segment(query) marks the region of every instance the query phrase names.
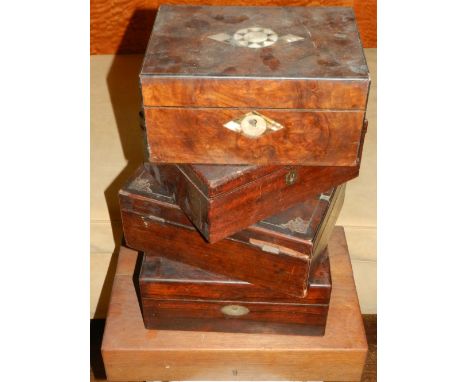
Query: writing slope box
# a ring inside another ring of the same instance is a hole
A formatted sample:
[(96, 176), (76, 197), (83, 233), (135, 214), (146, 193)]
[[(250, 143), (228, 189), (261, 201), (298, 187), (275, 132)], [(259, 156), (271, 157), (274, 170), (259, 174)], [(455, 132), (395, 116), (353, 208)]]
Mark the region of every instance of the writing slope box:
[(328, 7), (241, 7), (219, 6), (160, 6), (147, 48), (140, 76), (142, 94), (147, 127), (150, 161), (162, 163), (243, 164), (269, 164), (351, 166), (356, 164), (368, 93), (370, 79), (352, 8)]
[(310, 270), (314, 268), (328, 242), (329, 237), (343, 203), (345, 186), (343, 185), (318, 195), (311, 195), (309, 199), (265, 220), (259, 222), (227, 238), (212, 244), (206, 242), (172, 198), (170, 193), (162, 187), (152, 175), (148, 165), (143, 165), (119, 192), (123, 229), (126, 242), (128, 246), (137, 250), (157, 253), (162, 256), (232, 278), (244, 281), (290, 295), (302, 297), (306, 294)]
[(228, 278), (158, 256), (157, 253), (145, 253), (141, 267), (139, 281), (141, 304), (145, 327), (149, 329), (163, 329), (201, 331), (318, 335), (324, 334), (332, 286), (328, 256), (324, 254), (320, 262), (309, 277), (307, 297), (296, 298), (281, 294), (241, 281)]

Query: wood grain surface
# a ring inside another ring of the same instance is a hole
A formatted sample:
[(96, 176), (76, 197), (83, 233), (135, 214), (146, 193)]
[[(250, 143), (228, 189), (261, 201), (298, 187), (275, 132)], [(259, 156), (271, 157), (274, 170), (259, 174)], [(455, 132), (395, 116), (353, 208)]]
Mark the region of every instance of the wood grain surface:
[[(267, 166), (245, 165), (208, 165), (200, 164), (196, 165), (186, 164), (184, 165), (176, 165), (179, 169), (189, 181), (193, 183), (207, 198), (212, 198), (224, 193), (234, 191), (240, 187), (246, 186), (248, 183), (259, 180), (265, 176), (281, 169), (281, 166)], [(153, 168), (158, 167), (158, 165), (153, 165)]]
[(198, 300), (194, 301), (184, 300), (159, 300), (142, 298), (142, 306), (146, 329), (165, 329), (185, 331), (248, 333), (254, 333), (292, 335), (307, 335), (320, 336), (324, 334), (328, 309), (328, 305), (308, 304), (293, 305), (289, 304), (245, 302), (236, 304), (248, 309), (248, 313), (239, 317), (229, 318), (223, 314), (222, 309), (235, 303), (231, 302)]
[[(139, 287), (145, 327), (149, 329), (163, 329), (230, 332), (239, 333), (262, 333), (316, 335), (324, 335), (331, 288), (331, 282), (328, 255), (324, 254), (321, 262), (311, 274), (307, 296), (303, 298), (290, 297), (241, 281), (228, 278), (158, 256), (143, 256), (139, 279)], [(223, 310), (227, 308), (235, 308), (237, 313), (243, 309), (242, 314), (230, 314)]]
[(360, 34), (361, 40), (365, 48), (377, 48), (377, 0), (354, 0), (353, 4)]
[(223, 126), (226, 122), (240, 117), (253, 110), (245, 109), (211, 108), (145, 108), (147, 134), (150, 160), (157, 163), (262, 164), (328, 166), (355, 166), (358, 162), (358, 156), (365, 111), (321, 111), (274, 109), (256, 109), (263, 115), (285, 125), (283, 129), (253, 139), (227, 129)]
[[(123, 230), (126, 242), (129, 247), (181, 262), (216, 273), (302, 298), (306, 293), (310, 270), (315, 267), (329, 238), (329, 227), (333, 227), (344, 199), (344, 185), (328, 192), (329, 200), (321, 200), (319, 194), (311, 198), (309, 193), (305, 201), (229, 237), (210, 244), (192, 226), (175, 202), (165, 201), (155, 192), (148, 192), (151, 185), (143, 176), (149, 173), (139, 169), (130, 184), (119, 192)], [(306, 229), (304, 234), (295, 232), (280, 225), (294, 222), (296, 218), (305, 219)], [(143, 191), (132, 189), (143, 182), (145, 186)], [(320, 253), (316, 251), (315, 247), (323, 249)]]
[(325, 254), (316, 268), (309, 277), (309, 287), (307, 295), (303, 298), (291, 297), (273, 290), (262, 288), (253, 284), (231, 278), (182, 263), (158, 256), (144, 256), (139, 275), (139, 281), (140, 293), (142, 297), (160, 300), (196, 300), (201, 299), (217, 301), (240, 301), (297, 304), (329, 304), (331, 289), (331, 278), (328, 254)]
[(334, 230), (329, 246), (329, 256), (333, 282), (327, 326), (324, 337), (231, 333), (187, 332), (164, 330), (145, 330), (132, 276), (135, 270), (138, 252), (127, 249), (121, 250), (110, 303), (102, 346), (102, 352), (107, 378), (112, 381), (177, 380), (297, 380), (360, 381), (367, 354), (367, 343), (354, 282), (353, 274), (343, 228), (339, 227)]
[[(368, 354), (360, 382), (377, 382), (377, 315), (373, 314), (362, 314), (368, 345)], [(102, 339), (104, 333), (105, 321), (104, 319), (92, 319), (91, 322), (91, 371), (90, 382), (103, 382), (107, 381), (106, 377), (100, 349), (101, 349)]]
[(154, 78), (146, 76), (141, 76), (141, 81), (143, 100), (145, 106), (186, 106), (264, 108), (305, 109), (366, 110), (369, 83), (368, 80), (345, 80), (341, 81), (308, 79), (294, 80), (280, 79), (282, 80), (213, 78)]
[(310, 266), (311, 260), (304, 257), (299, 257), (269, 253), (251, 245), (247, 245), (233, 240), (225, 239), (213, 244), (207, 243), (197, 231), (158, 222), (152, 219), (124, 210), (122, 210), (122, 221), (126, 241), (129, 247), (148, 252), (153, 251), (159, 255), (211, 271), (244, 280), (268, 288), (274, 288), (283, 292), (301, 297), (305, 295), (307, 288), (306, 283)]
[[(307, 7), (209, 6), (161, 6), (146, 50), (141, 75), (159, 76), (164, 75), (173, 77), (182, 76), (226, 77), (309, 78), (368, 78), (368, 70), (359, 36), (355, 15), (351, 7)], [(249, 47), (261, 47), (261, 49), (250, 49), (235, 42), (236, 40), (249, 45), (249, 40), (243, 40), (243, 36), (251, 36), (246, 31), (253, 27), (268, 27), (269, 34), (252, 35), (257, 43), (251, 41)], [(229, 40), (214, 41), (211, 36), (220, 34)], [(293, 37), (300, 39), (295, 41), (288, 41)]]
[[(345, 185), (340, 185), (347, 180), (346, 176), (357, 175), (357, 170), (346, 172), (341, 166), (337, 174), (332, 174), (328, 168), (324, 168), (326, 183), (319, 181), (324, 174), (317, 168), (305, 168), (306, 172), (293, 172), (298, 176), (303, 177), (307, 185), (307, 178), (313, 178), (314, 182), (319, 183), (326, 191), (312, 188), (303, 192), (293, 187), (293, 193), (299, 193), (299, 199), (292, 199), (278, 205), (278, 199), (283, 199), (282, 191), (276, 194), (277, 205), (258, 198), (243, 198), (243, 202), (233, 205), (234, 209), (229, 208), (236, 196), (229, 196), (229, 199), (222, 199), (214, 205), (220, 209), (214, 214), (226, 218), (235, 211), (245, 207), (245, 215), (248, 210), (266, 202), (264, 217), (254, 213), (252, 221), (240, 225), (232, 237), (235, 241), (260, 247), (261, 241), (268, 242), (270, 246), (278, 248), (279, 251), (288, 249), (308, 257), (316, 244), (315, 238), (318, 237), (329, 210), (340, 209), (334, 206), (335, 201), (340, 203), (344, 197)], [(184, 204), (191, 206), (195, 203), (200, 204), (195, 199), (206, 198), (204, 194), (194, 195), (194, 199), (177, 198), (177, 190), (184, 190), (191, 181), (177, 173), (178, 165), (153, 166), (157, 174), (151, 171), (150, 164), (146, 163), (139, 167), (119, 192), (120, 204), (121, 209), (131, 211), (143, 216), (156, 218), (161, 223), (165, 222), (194, 230), (192, 224), (186, 215), (188, 211), (183, 209)], [(279, 168), (277, 172), (280, 182), (275, 182), (272, 178), (260, 179), (260, 184), (273, 184), (278, 191), (287, 188), (285, 179), (291, 169)], [(243, 195), (257, 192), (251, 184), (246, 184), (240, 191), (239, 198)], [(192, 221), (201, 219), (201, 216), (190, 214)], [(208, 209), (202, 215), (211, 213)], [(192, 193), (185, 190), (183, 194)], [(242, 219), (240, 214), (236, 219)], [(201, 230), (204, 226), (198, 225)]]
[[(145, 51), (158, 7), (162, 2), (158, 0), (115, 0), (111, 2), (104, 0), (91, 0), (90, 49), (90, 54), (141, 53)], [(256, 0), (252, 1), (244, 0), (166, 0), (163, 4), (246, 5), (291, 6), (353, 6), (356, 16), (361, 37), (364, 47), (377, 47), (377, 9), (376, 0)]]

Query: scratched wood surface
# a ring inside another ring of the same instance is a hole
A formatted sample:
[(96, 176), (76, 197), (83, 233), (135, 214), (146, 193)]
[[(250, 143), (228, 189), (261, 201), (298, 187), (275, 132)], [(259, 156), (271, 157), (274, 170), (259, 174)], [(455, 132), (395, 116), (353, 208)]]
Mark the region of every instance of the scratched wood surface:
[[(90, 16), (91, 20), (90, 27), (90, 54), (113, 54), (144, 53), (158, 8), (161, 0), (115, 0), (111, 2), (104, 0), (92, 0), (90, 4)], [(355, 11), (360, 34), (364, 47), (369, 48), (377, 48), (377, 0), (252, 0), (165, 0), (163, 4), (246, 5), (290, 6), (352, 6)]]
[(351, 7), (318, 7), (190, 6), (165, 6), (160, 6), (153, 30), (146, 50), (141, 72), (142, 76), (172, 75), (172, 77), (183, 76), (227, 77), (232, 76), (248, 77), (303, 78), (331, 78), (368, 79), (368, 70), (357, 28), (354, 12)]
[[(159, 166), (163, 178), (173, 192), (176, 202), (208, 242), (215, 243), (231, 235), (240, 236), (240, 231), (259, 221), (280, 213), (311, 198), (327, 192), (331, 188), (336, 187), (357, 176), (359, 172), (359, 167), (298, 167), (293, 170), (284, 168), (255, 181), (238, 188), (231, 192), (225, 193), (212, 198), (207, 198), (185, 175), (178, 167), (174, 169), (167, 166)], [(295, 184), (287, 184), (286, 177), (292, 172), (297, 179)], [(286, 220), (281, 224), (287, 224)], [(292, 216), (290, 220), (294, 220)]]
[(306, 282), (310, 265), (310, 258), (265, 252), (257, 247), (226, 239), (210, 244), (205, 241), (197, 231), (161, 223), (128, 211), (122, 210), (122, 224), (127, 245), (138, 250), (149, 252), (153, 251), (159, 255), (228, 276), (247, 281), (266, 288), (273, 288), (288, 294), (296, 295), (300, 297), (304, 296), (306, 291)]
[(328, 254), (325, 254), (316, 268), (311, 274), (308, 281), (308, 294), (303, 298), (291, 297), (273, 290), (259, 287), (253, 284), (231, 278), (182, 263), (158, 256), (147, 255), (143, 257), (139, 278), (140, 293), (142, 297), (163, 300), (195, 300), (199, 299), (224, 301), (269, 302), (296, 304), (328, 304), (332, 287)]
[(133, 281), (137, 252), (122, 247), (113, 287), (102, 347), (102, 352), (107, 378), (112, 381), (177, 380), (291, 380), (360, 381), (367, 354), (367, 343), (354, 282), (351, 264), (343, 228), (339, 227), (334, 230), (329, 246), (329, 255), (333, 286), (326, 330), (324, 337), (261, 334), (190, 332), (145, 329)]

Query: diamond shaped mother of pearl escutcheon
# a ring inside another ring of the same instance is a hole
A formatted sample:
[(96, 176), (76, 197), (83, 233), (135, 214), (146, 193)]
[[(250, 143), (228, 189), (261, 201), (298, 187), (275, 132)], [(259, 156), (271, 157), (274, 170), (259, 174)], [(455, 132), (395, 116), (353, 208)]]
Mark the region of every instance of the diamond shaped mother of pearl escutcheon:
[(278, 34), (271, 29), (259, 27), (249, 27), (237, 31), (232, 35), (225, 33), (220, 33), (208, 36), (210, 39), (238, 47), (244, 47), (256, 49), (266, 47), (274, 44), (278, 42), (291, 43), (297, 41), (304, 40), (304, 37), (289, 34), (279, 37)]
[(227, 122), (223, 126), (230, 130), (241, 134), (249, 138), (257, 138), (267, 133), (277, 131), (282, 129), (285, 127), (283, 125), (259, 113), (254, 111), (255, 112), (250, 112), (240, 117), (233, 120)]

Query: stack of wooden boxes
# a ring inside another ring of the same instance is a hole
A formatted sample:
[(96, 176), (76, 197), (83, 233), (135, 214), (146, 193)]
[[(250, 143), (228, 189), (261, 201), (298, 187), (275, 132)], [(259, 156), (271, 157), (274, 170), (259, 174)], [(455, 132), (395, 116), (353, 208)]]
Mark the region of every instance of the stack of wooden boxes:
[(141, 83), (149, 158), (120, 191), (121, 211), (126, 245), (144, 253), (139, 275), (139, 292), (145, 327), (152, 329), (324, 335), (333, 277), (326, 250), (328, 240), (344, 201), (346, 182), (358, 176), (366, 125), (365, 114), (370, 79), (352, 8), (278, 7), (160, 6), (148, 45), (141, 73)]

